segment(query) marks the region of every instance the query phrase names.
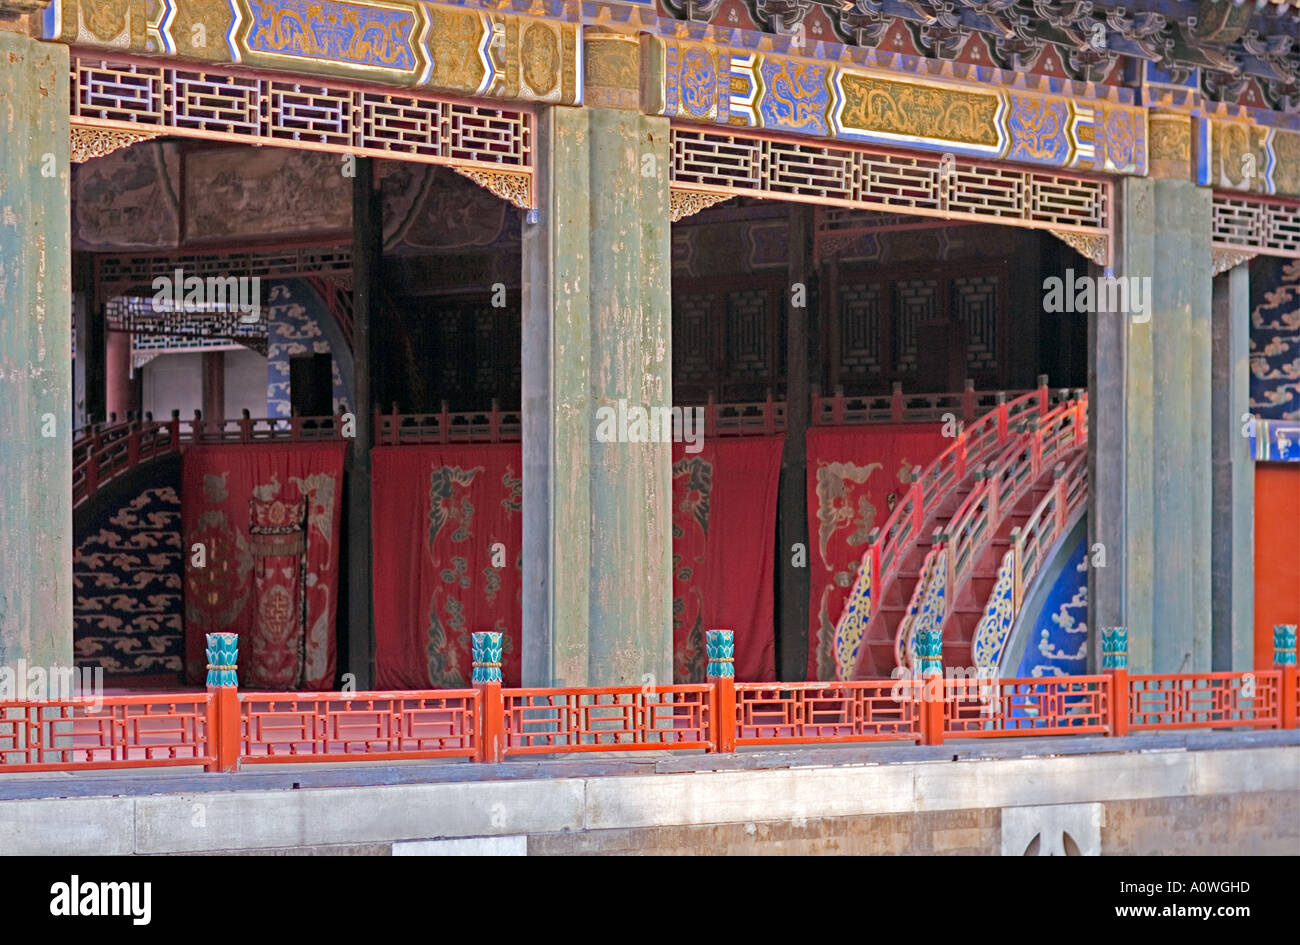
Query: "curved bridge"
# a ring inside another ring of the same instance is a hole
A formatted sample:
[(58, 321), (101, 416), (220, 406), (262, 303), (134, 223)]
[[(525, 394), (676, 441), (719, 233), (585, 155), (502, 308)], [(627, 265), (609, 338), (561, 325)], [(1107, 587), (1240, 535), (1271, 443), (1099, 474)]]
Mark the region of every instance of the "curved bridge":
[(886, 678), (900, 665), (915, 671), (918, 641), (938, 634), (944, 666), (998, 667), (1030, 586), (1048, 554), (1086, 508), (1087, 396), (1083, 393), (1054, 407), (1041, 389), (999, 405), (957, 435), (955, 442), (919, 474), (884, 526), (871, 533), (850, 595), (835, 628), (836, 678)]

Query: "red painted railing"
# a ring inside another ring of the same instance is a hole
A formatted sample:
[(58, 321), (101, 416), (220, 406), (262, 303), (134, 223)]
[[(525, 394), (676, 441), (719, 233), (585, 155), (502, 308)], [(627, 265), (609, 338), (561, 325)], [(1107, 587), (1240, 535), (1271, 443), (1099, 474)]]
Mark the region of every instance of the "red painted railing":
[(216, 688), (200, 693), (105, 696), (100, 707), (78, 700), (0, 701), (0, 773), (196, 765), (223, 771), (250, 764), (447, 759), (498, 761), (514, 755), (669, 750), (734, 751), (738, 747), (892, 741), (939, 745), (947, 739), (1064, 735), (1125, 735), (1132, 731), (1192, 729), (1292, 729), (1300, 727), (1296, 666), (1236, 673), (1128, 675), (1124, 669), (1086, 676), (1010, 679), (940, 678), (801, 683), (736, 683), (730, 679), (671, 686), (502, 689), (497, 683), (456, 690), (336, 693), (258, 693)]
[(710, 749), (712, 685), (707, 684), (685, 684), (660, 687), (541, 688), (500, 690), (504, 705), (504, 755), (571, 752), (683, 749)]
[(1112, 677), (1103, 675), (1073, 677), (945, 680), (944, 729), (946, 735), (960, 738), (1029, 735), (1107, 734), (1114, 713)]
[(920, 701), (898, 698), (899, 685), (894, 679), (829, 683), (738, 683), (734, 685), (736, 706), (735, 745), (772, 745), (897, 740), (920, 742), (923, 738)]
[[(814, 389), (812, 400), (812, 424), (819, 426), (830, 426), (888, 423), (942, 422), (947, 414), (968, 424), (978, 417), (997, 409), (1002, 402), (1017, 402), (1037, 391), (976, 391), (972, 382), (967, 381), (963, 391), (956, 393), (926, 393), (904, 394), (900, 383), (894, 383), (891, 395), (845, 396), (841, 390), (830, 396), (822, 396)], [(1051, 406), (1070, 399), (1077, 393), (1067, 389), (1051, 389), (1047, 395), (1047, 401)]]
[[(812, 399), (812, 425), (829, 426), (942, 421), (947, 414), (967, 422), (1005, 405), (1027, 404), (1026, 410), (1011, 406), (1009, 417), (1017, 417), (1042, 403), (1055, 404), (1066, 402), (1078, 392), (1042, 389), (1026, 392), (976, 391), (970, 383), (962, 393), (904, 393), (898, 384), (892, 394), (847, 397), (841, 392), (826, 397), (814, 392)], [(495, 400), (489, 410), (452, 412), (444, 400), (440, 412), (423, 414), (401, 413), (395, 407), (388, 413), (374, 412), (375, 445), (396, 445), (512, 442), (521, 439), (522, 415), (518, 409), (501, 410)], [(787, 430), (787, 404), (770, 396), (761, 401), (717, 403), (710, 397), (706, 404), (681, 407), (703, 410), (705, 438), (770, 435)]]
[(154, 695), (104, 696), (99, 705), (81, 699), (0, 701), (0, 773), (12, 771), (33, 772), (189, 765), (212, 766), (216, 761), (211, 695), (206, 693)]
[(290, 694), (240, 693), (240, 758), (243, 763), (332, 762), (351, 756), (370, 761), (450, 757), (474, 757), (478, 752), (480, 694), (476, 689), (423, 692), (294, 693)]
[(373, 421), (375, 446), (432, 444), (517, 442), (521, 439), (522, 415), (520, 410), (501, 411), (494, 399), (491, 410), (485, 411), (452, 412), (443, 400), (441, 412), (429, 414), (403, 414), (394, 410), (388, 414), (375, 411)]
[(1244, 673), (1224, 672), (1192, 675), (1150, 674), (1128, 676), (1129, 731), (1193, 728), (1232, 728), (1237, 727), (1276, 728), (1281, 726), (1281, 696), (1283, 671), (1277, 669)]
[(1022, 418), (1047, 413), (1050, 394), (1044, 387), (1007, 402), (1003, 402), (958, 434), (952, 445), (945, 450), (916, 478), (883, 526), (872, 530), (859, 569), (862, 579), (869, 580), (871, 588), (882, 588), (895, 577), (904, 550), (919, 533), (927, 513), (946, 491), (965, 477), (968, 469), (985, 460), (999, 447), (1006, 447), (1013, 430)]

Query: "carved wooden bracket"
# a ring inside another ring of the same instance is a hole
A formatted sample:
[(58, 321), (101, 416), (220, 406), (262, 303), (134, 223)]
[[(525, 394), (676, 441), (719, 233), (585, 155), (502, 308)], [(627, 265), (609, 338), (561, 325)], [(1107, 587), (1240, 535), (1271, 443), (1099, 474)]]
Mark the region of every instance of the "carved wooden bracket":
[(1108, 253), (1108, 235), (1101, 233), (1085, 233), (1069, 231), (1048, 230), (1056, 237), (1072, 247), (1088, 259), (1102, 266), (1107, 265)]
[(114, 128), (104, 128), (76, 125), (72, 125), (70, 132), (70, 160), (74, 163), (83, 163), (91, 159), (104, 156), (133, 144), (159, 137), (160, 132), (145, 132), (125, 131)]
[(731, 199), (731, 195), (672, 188), (670, 192), (670, 207), (671, 221), (675, 222), (722, 202)]
[(453, 170), (518, 208), (526, 210), (532, 209), (532, 177), (527, 172), (486, 170), (453, 166)]
[(1217, 276), (1253, 258), (1258, 254), (1252, 251), (1212, 248), (1212, 264), (1213, 274)]

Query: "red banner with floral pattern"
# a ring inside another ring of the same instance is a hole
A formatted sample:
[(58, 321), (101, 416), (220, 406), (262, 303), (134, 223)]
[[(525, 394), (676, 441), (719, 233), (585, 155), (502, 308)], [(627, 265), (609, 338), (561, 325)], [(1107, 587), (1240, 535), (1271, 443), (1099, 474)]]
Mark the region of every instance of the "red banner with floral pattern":
[(835, 680), (832, 648), (834, 628), (847, 599), (872, 528), (882, 526), (909, 488), (911, 469), (926, 466), (952, 442), (943, 436), (939, 423), (845, 427), (814, 427), (807, 432), (807, 482), (810, 584), (809, 680)]
[(733, 629), (735, 636), (735, 675), (739, 681), (770, 681), (774, 679), (774, 553), (780, 467), (784, 437), (709, 438), (699, 453), (687, 453), (683, 443), (673, 445), (674, 680), (678, 682), (704, 681), (707, 659), (703, 634), (710, 629)]
[[(381, 688), (442, 688), (468, 685), (471, 667), (470, 633), (480, 629), (504, 631), (503, 678), (506, 685), (519, 685), (521, 670), (522, 512), (521, 445), (492, 445), (379, 447), (372, 451), (372, 494), (377, 685)], [(762, 681), (774, 679), (773, 606), (774, 533), (782, 438), (711, 440), (699, 454), (687, 454), (679, 443), (673, 453), (674, 657), (676, 679), (704, 678), (703, 630), (728, 627), (736, 632), (736, 670), (739, 679)]]
[(330, 691), (335, 683), (337, 593), (339, 584), (338, 545), (344, 450), (343, 444), (295, 445), (196, 446), (185, 449), (182, 461), (182, 525), (184, 536), (186, 678), (193, 684), (202, 684), (205, 674), (205, 636), (214, 631), (239, 633), (240, 684), (254, 689)]
[(382, 689), (462, 688), (471, 684), (471, 632), (489, 630), (503, 632), (503, 681), (508, 687), (520, 684), (522, 563), (522, 455), (519, 443), (472, 445), (377, 447), (372, 452), (373, 589), (377, 686)]

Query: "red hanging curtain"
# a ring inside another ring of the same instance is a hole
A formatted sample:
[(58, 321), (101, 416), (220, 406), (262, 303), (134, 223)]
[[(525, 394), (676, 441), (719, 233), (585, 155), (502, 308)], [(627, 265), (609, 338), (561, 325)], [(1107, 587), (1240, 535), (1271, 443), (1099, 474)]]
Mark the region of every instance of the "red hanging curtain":
[(471, 684), (471, 632), (493, 630), (504, 632), (503, 683), (519, 686), (521, 642), (522, 455), (519, 443), (474, 445), (378, 447), (372, 450), (373, 589), (377, 685), (383, 689), (463, 688)]
[(205, 634), (221, 631), (240, 634), (240, 683), (255, 689), (323, 691), (334, 687), (336, 652), (336, 606), (339, 582), (338, 543), (344, 444), (249, 445), (187, 447), (182, 459), (182, 525), (185, 538), (185, 633), (187, 681), (202, 685), (205, 671)]
[(704, 632), (710, 629), (733, 629), (735, 636), (735, 675), (739, 681), (770, 681), (774, 679), (774, 562), (777, 503), (783, 436), (743, 438), (709, 438), (699, 453), (685, 453), (685, 443), (673, 444), (673, 551), (674, 679), (678, 682), (704, 681), (707, 661)]
[(916, 466), (924, 467), (953, 442), (943, 436), (939, 423), (846, 427), (814, 427), (807, 431), (807, 490), (809, 537), (808, 562), (811, 569), (808, 680), (834, 680), (835, 674), (832, 646), (835, 627), (851, 588), (872, 528), (882, 526), (910, 486), (910, 471)]

